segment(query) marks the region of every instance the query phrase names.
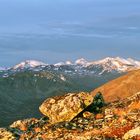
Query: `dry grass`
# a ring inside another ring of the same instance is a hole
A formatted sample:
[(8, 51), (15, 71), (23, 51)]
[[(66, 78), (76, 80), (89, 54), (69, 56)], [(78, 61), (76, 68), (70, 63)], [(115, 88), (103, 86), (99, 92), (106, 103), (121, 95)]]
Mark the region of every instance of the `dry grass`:
[(98, 92), (100, 91), (103, 95), (106, 101), (109, 102), (115, 101), (119, 99), (123, 99), (127, 97), (131, 96), (136, 93), (139, 92), (140, 92), (140, 70), (134, 70), (136, 71), (132, 71), (125, 75), (118, 78), (107, 83), (91, 92), (91, 93), (93, 96)]

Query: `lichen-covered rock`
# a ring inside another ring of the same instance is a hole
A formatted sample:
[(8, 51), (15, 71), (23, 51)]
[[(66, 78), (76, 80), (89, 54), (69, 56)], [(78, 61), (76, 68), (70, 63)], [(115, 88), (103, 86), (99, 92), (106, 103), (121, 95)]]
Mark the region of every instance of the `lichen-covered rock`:
[(133, 139), (137, 137), (139, 137), (140, 139), (140, 127), (138, 127), (136, 128), (131, 130), (126, 133), (123, 138), (124, 140)]
[(86, 118), (90, 118), (94, 119), (95, 117), (95, 115), (93, 113), (86, 111), (83, 113), (83, 117)]
[(41, 105), (39, 109), (40, 109), (41, 113), (48, 117), (49, 117), (51, 123), (55, 123), (67, 121), (70, 121), (75, 117), (88, 106), (93, 102), (93, 98), (90, 94), (83, 92), (77, 94), (73, 93), (69, 93), (63, 96), (59, 96), (51, 98), (48, 99), (44, 101), (42, 105)]
[(12, 133), (6, 129), (4, 128), (0, 128), (0, 140), (16, 140), (16, 137), (14, 137), (13, 133)]
[(19, 120), (10, 125), (11, 128), (15, 128), (19, 129), (23, 131), (26, 131), (27, 130), (29, 125), (35, 124), (38, 120), (34, 118), (30, 118), (32, 119)]

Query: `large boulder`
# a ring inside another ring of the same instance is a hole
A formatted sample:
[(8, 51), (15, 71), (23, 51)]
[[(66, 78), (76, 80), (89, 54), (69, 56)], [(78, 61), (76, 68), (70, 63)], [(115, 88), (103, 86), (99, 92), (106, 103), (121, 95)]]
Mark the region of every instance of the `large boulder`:
[(43, 103), (39, 108), (42, 114), (43, 114), (48, 117), (51, 123), (55, 123), (67, 121), (70, 121), (86, 108), (88, 106), (93, 103), (93, 98), (90, 94), (83, 92), (79, 93), (69, 93), (65, 95), (61, 96), (57, 96), (55, 97), (49, 98), (43, 102)]
[(16, 137), (14, 137), (13, 133), (12, 133), (6, 129), (4, 128), (0, 128), (0, 140), (16, 140)]

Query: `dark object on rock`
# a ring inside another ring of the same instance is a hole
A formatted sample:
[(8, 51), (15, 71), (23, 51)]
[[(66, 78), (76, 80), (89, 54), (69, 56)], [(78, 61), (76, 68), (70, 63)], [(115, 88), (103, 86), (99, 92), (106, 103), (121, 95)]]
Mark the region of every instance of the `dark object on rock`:
[(87, 110), (94, 113), (101, 113), (101, 108), (105, 106), (106, 104), (104, 100), (103, 96), (101, 92), (99, 92), (94, 96), (93, 103), (85, 110)]

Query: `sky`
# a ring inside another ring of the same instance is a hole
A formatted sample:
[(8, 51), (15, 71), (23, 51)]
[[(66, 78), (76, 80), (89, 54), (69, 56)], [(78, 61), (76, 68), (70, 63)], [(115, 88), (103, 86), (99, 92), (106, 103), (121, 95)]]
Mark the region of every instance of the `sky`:
[(140, 0), (19, 0), (0, 0), (0, 67), (7, 67), (12, 66), (22, 61), (29, 59), (39, 60), (49, 64), (56, 63), (62, 61), (70, 60), (74, 61), (79, 58), (84, 58), (88, 60), (96, 60), (101, 59), (107, 57), (114, 57), (118, 56), (126, 58), (130, 57), (135, 59), (140, 60)]

